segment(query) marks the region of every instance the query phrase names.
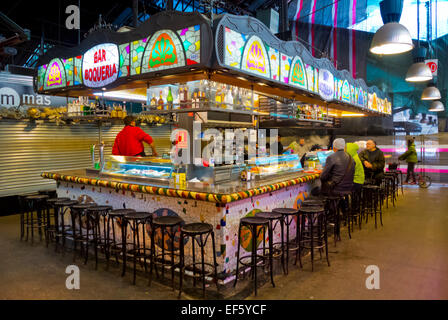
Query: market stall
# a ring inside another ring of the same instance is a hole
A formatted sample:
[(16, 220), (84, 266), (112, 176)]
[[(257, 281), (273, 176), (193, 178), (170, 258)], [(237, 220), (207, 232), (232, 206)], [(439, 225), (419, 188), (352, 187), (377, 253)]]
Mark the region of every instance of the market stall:
[[(178, 144), (160, 158), (110, 157), (101, 156), (98, 168), (68, 171), (52, 170), (42, 173), (42, 177), (56, 180), (58, 196), (111, 205), (115, 208), (131, 208), (141, 211), (153, 212), (157, 215), (176, 215), (188, 222), (201, 221), (211, 223), (215, 228), (220, 278), (229, 282), (236, 265), (235, 257), (238, 241), (237, 233), (239, 220), (260, 211), (269, 211), (277, 207), (298, 207), (308, 195), (311, 182), (319, 176), (316, 166), (303, 169), (297, 155), (285, 155), (274, 157), (266, 153), (265, 140), (259, 140), (258, 154), (241, 163), (235, 135), (224, 135), (222, 144), (234, 146), (228, 162), (222, 163), (215, 157), (198, 156), (188, 146), (205, 139), (203, 131), (194, 131), (198, 126), (204, 129), (213, 128), (215, 137), (222, 136), (225, 128), (238, 129), (243, 132), (253, 132), (259, 138), (263, 123), (269, 123), (269, 127), (283, 126), (282, 121), (297, 122), (309, 121), (331, 124), (335, 114), (351, 113), (385, 116), (391, 114), (391, 104), (386, 96), (376, 88), (368, 88), (362, 79), (354, 79), (345, 71), (336, 70), (329, 60), (315, 59), (300, 43), (279, 41), (260, 21), (252, 18), (223, 15), (213, 22), (198, 13), (163, 12), (152, 17), (133, 31), (124, 32), (100, 31), (93, 33), (76, 48), (68, 49), (63, 53), (50, 50), (40, 61), (35, 80), (35, 88), (38, 93), (77, 97), (115, 97), (119, 99), (136, 98), (143, 99), (142, 113), (137, 114), (142, 122), (151, 122), (156, 117), (167, 119), (165, 124), (179, 130), (172, 137)], [(85, 119), (110, 117), (115, 110), (100, 108), (87, 102), (68, 110), (67, 118)], [(181, 141), (186, 143), (184, 155), (190, 155), (191, 163), (174, 163), (172, 154), (183, 148)], [(242, 247), (249, 252), (250, 242), (246, 234)]]

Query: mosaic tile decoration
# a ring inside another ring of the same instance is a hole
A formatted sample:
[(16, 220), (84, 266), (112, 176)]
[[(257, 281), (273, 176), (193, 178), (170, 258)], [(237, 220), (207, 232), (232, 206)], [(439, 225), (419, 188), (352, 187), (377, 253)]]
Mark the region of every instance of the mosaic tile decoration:
[(307, 76), (308, 90), (312, 91), (316, 93), (319, 93), (318, 84), (318, 78), (319, 70), (311, 65), (305, 64), (306, 74)]
[(150, 72), (174, 68), (184, 66), (186, 65), (183, 46), (179, 38), (176, 33), (170, 30), (161, 30), (152, 35), (149, 41), (144, 52), (141, 62), (142, 73)]
[[(225, 282), (232, 280), (236, 265), (236, 257), (238, 246), (238, 226), (241, 218), (254, 215), (257, 211), (271, 211), (275, 208), (283, 207), (298, 208), (308, 195), (311, 184), (296, 185), (244, 199), (227, 204), (223, 207), (210, 202), (168, 197), (163, 195), (154, 194), (154, 195), (138, 192), (121, 190), (102, 186), (94, 186), (68, 182), (59, 182), (57, 186), (58, 197), (65, 197), (82, 202), (94, 202), (101, 205), (109, 205), (116, 209), (125, 207), (135, 209), (136, 211), (151, 212), (157, 215), (176, 215), (183, 219), (185, 223), (204, 222), (212, 225), (215, 235), (215, 244), (218, 268), (219, 273), (224, 274)], [(250, 249), (250, 236), (244, 233), (245, 238), (242, 240), (240, 254), (245, 255)], [(206, 254), (205, 259), (207, 263), (212, 263), (212, 254), (211, 241), (209, 241), (205, 250)], [(191, 241), (185, 244), (186, 262), (191, 261)], [(279, 225), (273, 233), (275, 243), (280, 241), (281, 237)], [(120, 224), (115, 225), (117, 240), (121, 240)], [(290, 227), (290, 234), (295, 234), (296, 223), (293, 221)], [(160, 253), (161, 243), (157, 237), (156, 242), (156, 249)], [(132, 234), (127, 232), (127, 241), (132, 241)], [(151, 243), (147, 232), (144, 239), (148, 244)], [(68, 219), (66, 224), (72, 224)], [(261, 248), (261, 238), (258, 242)], [(178, 243), (175, 243), (175, 248), (178, 248)]]
[(130, 43), (120, 44), (119, 47), (120, 60), (119, 63), (119, 71), (118, 78), (122, 77), (126, 77), (130, 75), (130, 48), (131, 44)]
[(74, 80), (74, 85), (79, 85), (83, 83), (82, 76), (82, 55), (72, 58), (74, 59), (74, 68), (73, 73), (74, 71), (74, 77), (73, 82)]
[(271, 78), (270, 73), (270, 68), (269, 57), (265, 46), (263, 41), (257, 36), (250, 37), (245, 46), (243, 53), (243, 57), (241, 65), (241, 70), (263, 77), (267, 78)]
[(246, 35), (239, 33), (234, 31), (229, 28), (225, 27), (224, 38), (224, 44), (225, 48), (224, 53), (224, 63), (229, 66), (234, 67), (238, 69), (240, 68), (241, 60), (243, 53), (244, 46), (247, 39)]
[(140, 74), (142, 70), (141, 69), (141, 60), (149, 37), (141, 40), (131, 42), (130, 45), (130, 75), (133, 75)]
[(119, 190), (139, 192), (153, 194), (164, 195), (170, 197), (175, 197), (188, 199), (192, 199), (211, 202), (224, 204), (252, 197), (261, 194), (267, 193), (291, 186), (309, 182), (319, 177), (319, 173), (312, 173), (302, 177), (256, 188), (230, 194), (223, 194), (196, 192), (185, 190), (181, 190), (161, 187), (115, 182), (115, 181), (95, 179), (94, 178), (80, 177), (48, 172), (44, 172), (40, 175), (44, 178), (52, 179), (58, 181), (62, 181), (73, 182), (88, 185), (107, 187), (113, 188)]
[(280, 77), (280, 55), (278, 50), (271, 47), (266, 46), (268, 49), (268, 54), (270, 63), (271, 71), (271, 79), (279, 81)]
[(44, 80), (44, 90), (58, 88), (67, 86), (66, 81), (66, 76), (65, 72), (64, 65), (60, 59), (56, 58), (51, 61), (48, 65), (45, 75)]
[(200, 63), (200, 35), (200, 25), (195, 25), (197, 26), (193, 26), (179, 30), (177, 32), (181, 39), (186, 56), (187, 61), (187, 65), (191, 65)]
[(47, 63), (46, 65), (39, 66), (37, 70), (37, 89), (39, 90), (43, 90), (44, 86), (45, 76), (47, 69), (47, 65), (48, 67)]
[(280, 81), (286, 84), (289, 84), (289, 78), (292, 60), (292, 57), (286, 55), (282, 53), (280, 55)]
[(71, 86), (75, 83), (73, 82), (74, 72), (74, 62), (73, 58), (69, 58), (67, 59), (62, 59), (63, 62), (66, 75), (66, 86)]

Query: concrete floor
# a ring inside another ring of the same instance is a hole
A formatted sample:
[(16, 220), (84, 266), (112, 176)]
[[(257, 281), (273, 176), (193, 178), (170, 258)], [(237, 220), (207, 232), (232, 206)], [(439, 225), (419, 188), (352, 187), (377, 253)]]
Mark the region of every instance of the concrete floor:
[[(260, 289), (257, 297), (251, 296), (247, 299), (444, 299), (448, 299), (448, 188), (440, 188), (433, 186), (427, 190), (411, 187), (406, 188), (404, 197), (400, 197), (397, 207), (386, 210), (383, 220), (384, 226), (375, 230), (372, 220), (360, 230), (356, 229), (349, 241), (346, 228), (341, 231), (343, 240), (334, 247), (334, 243), (330, 241), (330, 268), (323, 261), (316, 261), (314, 273), (310, 271), (309, 257), (305, 257), (303, 270), (291, 266), (289, 276), (280, 275), (275, 277), (276, 288), (272, 288), (268, 282)], [(109, 270), (105, 270), (104, 264), (100, 264), (99, 270), (95, 271), (92, 261), (85, 267), (78, 258), (77, 263), (81, 271), (81, 290), (67, 290), (65, 286), (66, 277), (65, 268), (72, 263), (72, 253), (58, 254), (38, 242), (33, 246), (29, 243), (19, 242), (19, 223), (18, 216), (0, 217), (0, 299), (159, 299), (164, 300), (177, 299), (177, 294), (164, 285), (154, 282), (149, 288), (145, 279), (139, 278), (136, 286), (132, 286), (130, 273), (123, 278), (119, 276), (120, 270), (112, 265)], [(380, 271), (380, 290), (366, 290), (365, 282), (368, 275), (364, 271), (368, 265), (377, 265)], [(184, 294), (183, 299), (190, 298)]]

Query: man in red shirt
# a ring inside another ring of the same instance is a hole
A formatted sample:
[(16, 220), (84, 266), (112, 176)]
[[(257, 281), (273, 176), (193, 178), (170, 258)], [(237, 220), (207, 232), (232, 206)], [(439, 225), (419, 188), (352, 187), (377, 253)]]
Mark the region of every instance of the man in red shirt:
[(125, 116), (124, 121), (125, 126), (116, 136), (112, 152), (113, 155), (130, 156), (146, 156), (144, 150), (143, 141), (149, 144), (152, 150), (152, 156), (158, 156), (151, 136), (143, 131), (141, 128), (136, 126), (136, 121), (135, 117), (131, 116)]

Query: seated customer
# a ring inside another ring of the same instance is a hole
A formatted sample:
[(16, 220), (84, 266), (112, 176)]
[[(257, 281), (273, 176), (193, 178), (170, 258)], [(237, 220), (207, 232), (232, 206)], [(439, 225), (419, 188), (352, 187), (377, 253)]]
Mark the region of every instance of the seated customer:
[(372, 140), (368, 140), (366, 143), (366, 150), (362, 151), (359, 155), (359, 157), (364, 167), (366, 181), (368, 179), (373, 183), (377, 185), (381, 185), (381, 181), (384, 176), (385, 160), (384, 155), (382, 151), (376, 147), (376, 142)]
[(355, 169), (355, 163), (353, 159), (345, 150), (345, 140), (340, 138), (334, 140), (333, 146), (334, 153), (330, 155), (327, 159), (320, 178), (322, 182), (322, 194), (327, 195), (341, 195), (347, 192), (352, 192)]
[(360, 159), (357, 152), (359, 148), (359, 146), (355, 143), (347, 143), (346, 146), (347, 153), (351, 155), (352, 156), (354, 160), (356, 165), (355, 164), (354, 184), (353, 191), (359, 192), (361, 190), (365, 180), (364, 169)]

